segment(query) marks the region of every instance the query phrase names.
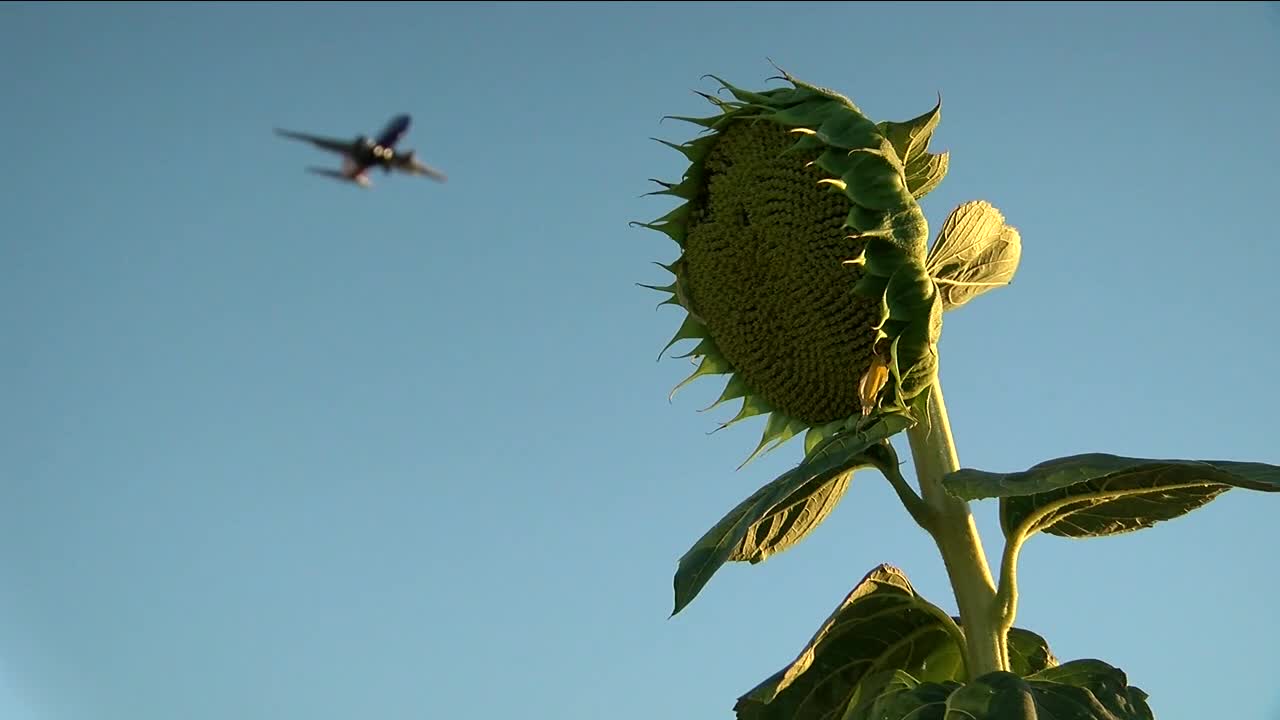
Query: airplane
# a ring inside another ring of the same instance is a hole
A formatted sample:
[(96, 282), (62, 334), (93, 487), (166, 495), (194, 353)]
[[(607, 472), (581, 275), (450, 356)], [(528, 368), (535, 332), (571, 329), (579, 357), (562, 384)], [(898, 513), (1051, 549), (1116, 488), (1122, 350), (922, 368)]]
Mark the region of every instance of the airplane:
[(276, 128), (275, 133), (284, 137), (306, 141), (321, 149), (340, 154), (342, 158), (342, 170), (308, 166), (309, 172), (346, 182), (351, 182), (366, 188), (373, 185), (367, 173), (370, 168), (380, 167), (388, 174), (393, 170), (409, 174), (422, 175), (444, 183), (448, 178), (441, 171), (417, 161), (414, 150), (397, 151), (394, 146), (408, 131), (412, 119), (406, 114), (400, 114), (393, 117), (375, 139), (371, 139), (364, 135), (359, 135), (353, 140), (336, 139)]

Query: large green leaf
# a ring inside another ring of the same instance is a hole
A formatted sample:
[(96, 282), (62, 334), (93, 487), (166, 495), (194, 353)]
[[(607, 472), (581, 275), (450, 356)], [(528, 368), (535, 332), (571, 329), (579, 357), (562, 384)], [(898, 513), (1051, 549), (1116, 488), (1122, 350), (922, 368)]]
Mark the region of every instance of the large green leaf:
[(964, 686), (956, 682), (936, 683), (918, 683), (909, 675), (869, 678), (867, 691), (860, 692), (855, 706), (843, 717), (847, 720), (1154, 720), (1144, 691), (1128, 685), (1125, 673), (1098, 660), (1078, 660), (1025, 677), (1011, 672), (992, 672)]
[(1001, 522), (1006, 536), (1026, 538), (1039, 531), (1066, 537), (1097, 537), (1134, 531), (1183, 515), (1203, 506), (1233, 487), (1280, 493), (1280, 467), (1254, 462), (1141, 459), (1105, 454), (1084, 454), (1047, 461), (1020, 472), (994, 473), (965, 468), (946, 476), (942, 482), (950, 493), (964, 500), (1001, 497)]
[(675, 603), (673, 617), (689, 604), (724, 563), (734, 561), (757, 563), (798, 543), (828, 516), (847, 488), (851, 470), (873, 463), (866, 450), (910, 426), (911, 421), (903, 415), (884, 415), (864, 429), (836, 434), (815, 447), (798, 466), (780, 476), (740, 503), (699, 539), (681, 559), (674, 580)]
[(1020, 262), (1021, 244), (1019, 231), (1005, 223), (1003, 215), (986, 201), (972, 201), (960, 205), (946, 219), (926, 260), (926, 268), (937, 284), (943, 301), (944, 310), (951, 310), (992, 289), (1008, 284), (1012, 279)]
[[(1036, 633), (1015, 626), (1007, 633), (1007, 645), (1010, 662), (1010, 671), (1022, 676), (1030, 675), (1057, 665), (1058, 661), (1049, 648), (1045, 639)], [(922, 670), (914, 676), (922, 682), (940, 682), (950, 680), (961, 680), (965, 677), (961, 647), (955, 643), (946, 643), (939, 646), (924, 662)], [(952, 617), (958, 626), (960, 619)]]
[[(1129, 686), (1125, 672), (1100, 660), (1083, 659), (1069, 662), (1037, 673), (1027, 678), (1035, 691), (1041, 697), (1064, 701), (1074, 698), (1083, 701), (1089, 698), (1098, 702), (1117, 718), (1123, 720), (1153, 720), (1153, 715), (1147, 703), (1148, 693), (1135, 686)], [(1081, 695), (1080, 690), (1087, 691), (1087, 695)]]
[[(739, 720), (849, 720), (869, 711), (878, 697), (900, 691), (917, 690), (926, 698), (938, 695), (938, 687), (946, 687), (943, 698), (966, 678), (959, 626), (941, 610), (918, 595), (900, 570), (884, 564), (872, 570), (832, 613), (794, 661), (738, 699), (734, 709)], [(1007, 636), (1012, 671), (1020, 675), (1033, 675), (1054, 668), (1058, 664), (1044, 639), (1034, 632), (1013, 627)], [(917, 707), (911, 697), (900, 699), (904, 707)]]
[(882, 564), (867, 574), (827, 619), (796, 659), (790, 664), (738, 699), (734, 709), (739, 720), (822, 720), (841, 717), (863, 678), (882, 672), (900, 669), (915, 676), (926, 673), (926, 664), (942, 646), (958, 642), (952, 637), (956, 630), (947, 615), (917, 594), (901, 570)]
[(869, 676), (861, 682), (845, 709), (842, 720), (944, 720), (946, 709), (946, 700), (961, 684), (955, 681), (937, 682), (923, 682), (902, 671), (892, 671)]

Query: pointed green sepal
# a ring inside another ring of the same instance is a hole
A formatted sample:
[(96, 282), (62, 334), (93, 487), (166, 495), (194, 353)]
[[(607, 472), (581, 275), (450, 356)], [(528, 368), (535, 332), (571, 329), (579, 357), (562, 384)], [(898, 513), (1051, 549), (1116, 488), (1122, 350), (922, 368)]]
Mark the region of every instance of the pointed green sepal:
[(756, 458), (779, 447), (798, 433), (808, 428), (808, 424), (802, 421), (793, 419), (775, 410), (770, 416), (757, 447), (738, 468), (740, 470)]
[(725, 429), (746, 419), (760, 415), (773, 412), (774, 408), (761, 397), (757, 395), (748, 395), (744, 397), (742, 405), (738, 413), (731, 419), (721, 424), (715, 432)]
[(711, 375), (732, 373), (732, 366), (722, 357), (717, 354), (703, 356), (697, 369), (673, 388), (669, 396), (669, 400), (674, 398), (678, 391), (700, 377)]
[(718, 399), (708, 406), (698, 412), (707, 412), (724, 403), (735, 399), (747, 397), (750, 391), (744, 380), (736, 374), (731, 376)]
[(656, 142), (680, 152), (692, 164), (700, 163), (705, 157), (717, 139), (716, 135), (707, 135), (679, 144), (674, 143), (658, 138), (650, 138)]
[(905, 122), (884, 121), (878, 124), (879, 130), (893, 146), (904, 164), (908, 164), (924, 156), (927, 152), (933, 133), (938, 125), (940, 118), (941, 99), (940, 94), (934, 108)]
[(642, 283), (636, 283), (637, 286), (656, 291), (669, 293), (674, 295), (676, 289), (676, 285), (674, 282), (667, 286), (655, 286)]
[(681, 340), (688, 339), (702, 339), (708, 337), (706, 327), (692, 315), (687, 315), (679, 328), (671, 339), (664, 347), (658, 357), (659, 361), (664, 353), (673, 345)]
[(709, 337), (703, 337), (693, 349), (681, 355), (673, 356), (673, 359), (682, 359), (694, 357), (702, 357), (714, 355), (718, 357), (721, 355), (713, 340)]
[(704, 128), (711, 129), (715, 127), (717, 123), (721, 120), (722, 116), (717, 116), (705, 118), (692, 117), (690, 116), (664, 115), (661, 120), (670, 119), (694, 124)]
[(752, 104), (768, 104), (770, 97), (766, 94), (762, 94), (749, 91), (734, 86), (716, 75), (708, 74), (703, 77), (710, 77), (718, 82), (736, 98), (743, 103)]
[(632, 222), (633, 226), (641, 227), (659, 232), (666, 235), (680, 246), (683, 247), (687, 229), (683, 222), (655, 222), (651, 223), (637, 222)]
[(718, 108), (722, 111), (721, 115), (717, 116), (717, 120), (724, 117), (724, 115), (729, 114), (744, 107), (742, 103), (726, 100), (720, 97), (697, 90), (692, 91)]

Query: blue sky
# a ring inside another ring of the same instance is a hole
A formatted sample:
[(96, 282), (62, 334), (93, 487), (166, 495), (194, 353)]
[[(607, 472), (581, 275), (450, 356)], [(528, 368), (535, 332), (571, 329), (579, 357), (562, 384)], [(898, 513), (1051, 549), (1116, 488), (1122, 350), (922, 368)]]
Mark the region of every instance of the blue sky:
[[(860, 473), (836, 513), (800, 546), (757, 566), (725, 567), (683, 614), (668, 620), (676, 559), (724, 512), (798, 459), (797, 441), (735, 472), (758, 438), (760, 418), (708, 436), (732, 409), (701, 413), (723, 384), (704, 380), (667, 400), (687, 361), (654, 359), (681, 319), (635, 283), (663, 283), (676, 247), (659, 234), (627, 226), (667, 212), (647, 178), (677, 179), (683, 158), (649, 139), (688, 140), (694, 129), (660, 116), (704, 112), (705, 72), (758, 88), (775, 73), (766, 57), (803, 79), (845, 92), (875, 119), (907, 119), (944, 100), (934, 147), (952, 152), (950, 176), (923, 204), (933, 228), (961, 201), (988, 199), (1022, 232), (1024, 255), (1015, 282), (945, 317), (941, 374), (963, 465), (1004, 472), (1075, 452), (1280, 462), (1274, 431), (1276, 336), (1274, 169), (1280, 165), (1280, 12), (1267, 4), (376, 4), (25, 5), (0, 5), (0, 136), (5, 138), (0, 320), (8, 351), (0, 355), (0, 717), (17, 720), (333, 720), (353, 718), (731, 718), (734, 699), (789, 661), (853, 584), (881, 561), (901, 566), (922, 594), (953, 609), (940, 560), (877, 475)], [(1023, 551), (1019, 624), (1047, 636), (1059, 658), (1100, 657), (1126, 670), (1164, 720), (1280, 718), (1273, 649), (1280, 640), (1273, 533), (1280, 497), (1235, 491), (1185, 518), (1125, 537), (1077, 542), (1038, 536)], [(369, 192), (304, 174), (330, 157), (271, 135), (273, 125), (346, 137), (371, 132), (400, 111), (415, 117), (405, 144), (450, 175), (448, 184), (375, 174)], [(999, 553), (994, 502), (975, 507), (989, 554)]]

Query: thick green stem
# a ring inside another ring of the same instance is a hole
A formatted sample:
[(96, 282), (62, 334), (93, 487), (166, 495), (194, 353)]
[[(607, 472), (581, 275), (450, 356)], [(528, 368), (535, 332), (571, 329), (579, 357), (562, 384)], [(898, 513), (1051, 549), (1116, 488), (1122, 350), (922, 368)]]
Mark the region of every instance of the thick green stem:
[(975, 523), (966, 502), (947, 494), (940, 481), (944, 476), (959, 469), (959, 463), (939, 382), (936, 376), (928, 393), (927, 414), (907, 433), (923, 501), (928, 509), (928, 529), (939, 549), (955, 594), (966, 642), (966, 656), (970, 679), (990, 672), (1009, 669), (1005, 632), (993, 580)]

